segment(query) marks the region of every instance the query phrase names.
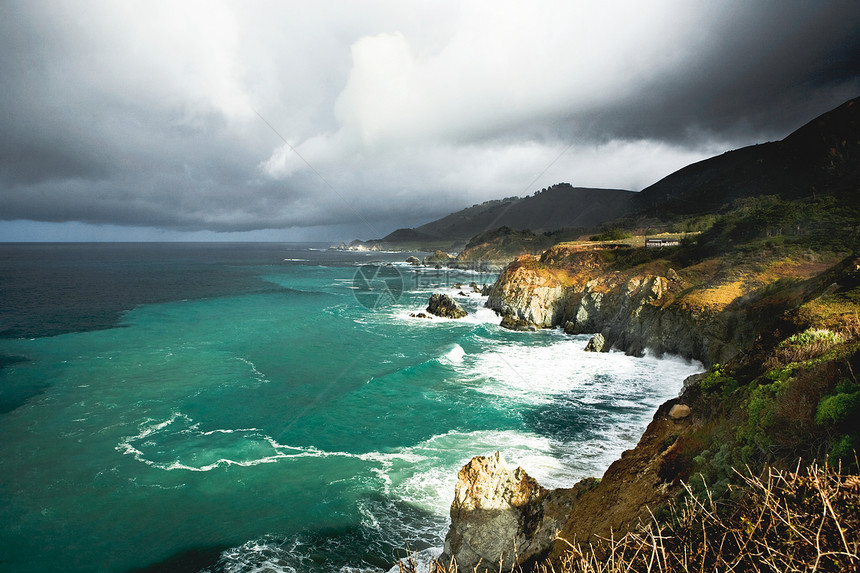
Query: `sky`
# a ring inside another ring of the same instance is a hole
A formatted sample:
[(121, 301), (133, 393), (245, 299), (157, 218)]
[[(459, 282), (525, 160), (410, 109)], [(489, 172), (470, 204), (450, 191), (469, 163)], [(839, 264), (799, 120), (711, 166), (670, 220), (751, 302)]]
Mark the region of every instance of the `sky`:
[(438, 0), (320, 1), (204, 0), (1, 0), (0, 19), (0, 241), (254, 240), (333, 241), (379, 238), (397, 228), (417, 226), (478, 202), (512, 196), (524, 196), (556, 183), (638, 191), (690, 163), (746, 145), (780, 139), (813, 118), (860, 94), (860, 8), (855, 1), (735, 0), (580, 1)]

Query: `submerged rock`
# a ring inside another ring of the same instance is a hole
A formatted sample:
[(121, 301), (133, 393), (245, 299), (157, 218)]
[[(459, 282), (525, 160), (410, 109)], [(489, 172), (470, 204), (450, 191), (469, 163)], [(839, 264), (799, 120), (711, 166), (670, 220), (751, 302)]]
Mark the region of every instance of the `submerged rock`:
[(455, 319), (465, 317), (468, 313), (452, 298), (448, 294), (435, 293), (430, 297), (428, 306), (426, 310), (431, 313), (438, 316)]

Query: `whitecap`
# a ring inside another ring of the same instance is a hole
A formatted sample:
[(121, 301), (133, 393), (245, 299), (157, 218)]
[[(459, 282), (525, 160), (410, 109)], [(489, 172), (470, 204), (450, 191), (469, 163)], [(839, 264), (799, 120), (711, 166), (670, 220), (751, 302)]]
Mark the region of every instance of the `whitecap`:
[(461, 363), (466, 353), (462, 347), (458, 344), (454, 344), (454, 346), (442, 357), (450, 363)]
[(175, 411), (169, 418), (159, 421), (148, 419), (139, 426), (139, 434), (124, 437), (116, 446), (116, 450), (152, 467), (168, 471), (182, 470), (186, 471), (205, 472), (224, 466), (250, 467), (262, 464), (275, 463), (282, 459), (297, 457), (318, 457), (322, 454), (314, 448), (297, 447), (280, 444), (257, 428), (219, 428), (203, 431), (189, 416)]
[(256, 366), (252, 361), (248, 359), (243, 357), (237, 356), (236, 359), (246, 364), (251, 368), (251, 372), (258, 381), (266, 383), (271, 382), (262, 372), (258, 370)]
[(604, 388), (607, 394), (616, 395), (618, 400), (624, 400), (632, 384), (636, 386), (648, 385), (652, 394), (658, 398), (653, 407), (676, 394), (686, 377), (705, 370), (700, 363), (672, 357), (657, 358), (653, 357), (635, 358), (619, 352), (601, 353), (583, 352), (588, 336), (556, 338), (551, 331), (538, 333), (546, 343), (523, 344), (519, 339), (486, 341), (487, 347), (481, 353), (467, 355), (463, 361), (456, 365), (461, 378), (475, 385), (478, 391), (504, 400), (533, 405), (550, 403), (558, 396), (575, 388), (597, 385)]

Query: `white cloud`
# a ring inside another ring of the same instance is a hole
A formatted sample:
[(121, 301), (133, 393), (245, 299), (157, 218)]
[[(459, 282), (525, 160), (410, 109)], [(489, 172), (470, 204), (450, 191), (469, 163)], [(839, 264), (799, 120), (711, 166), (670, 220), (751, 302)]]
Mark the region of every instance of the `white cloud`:
[[(690, 15), (690, 4), (679, 2), (571, 2), (543, 0), (526, 4), (519, 2), (465, 2), (455, 16), (455, 31), (444, 45), (425, 46), (421, 40), (397, 31), (362, 38), (351, 46), (352, 68), (346, 85), (337, 102), (337, 116), (346, 129), (356, 132), (367, 145), (387, 139), (401, 140), (479, 138), (485, 134), (529, 122), (545, 120), (577, 110), (606, 106), (607, 102), (626, 99), (646, 82), (651, 82), (692, 57), (693, 45), (683, 40), (698, 33)], [(668, 44), (680, 42), (688, 47), (686, 51), (675, 50)]]

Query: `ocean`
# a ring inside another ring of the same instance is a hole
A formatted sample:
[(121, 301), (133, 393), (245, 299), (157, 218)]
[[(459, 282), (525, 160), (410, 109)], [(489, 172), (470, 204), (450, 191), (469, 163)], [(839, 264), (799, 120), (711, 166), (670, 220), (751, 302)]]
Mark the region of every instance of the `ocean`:
[[(545, 487), (570, 486), (582, 477), (599, 476), (622, 451), (634, 446), (659, 404), (678, 394), (684, 377), (702, 370), (701, 364), (680, 359), (585, 353), (588, 336), (566, 336), (559, 330), (512, 332), (498, 327), (499, 318), (468, 285), (493, 283), (495, 276), (475, 271), (419, 269), (404, 263), (409, 253), (329, 251), (326, 245), (259, 243), (146, 244), (2, 244), (0, 255), (0, 571), (354, 572), (386, 571), (409, 549), (425, 560), (441, 551), (458, 469), (473, 456), (501, 451), (511, 465), (521, 465)], [(470, 314), (461, 320), (416, 318), (433, 292), (451, 293)]]

